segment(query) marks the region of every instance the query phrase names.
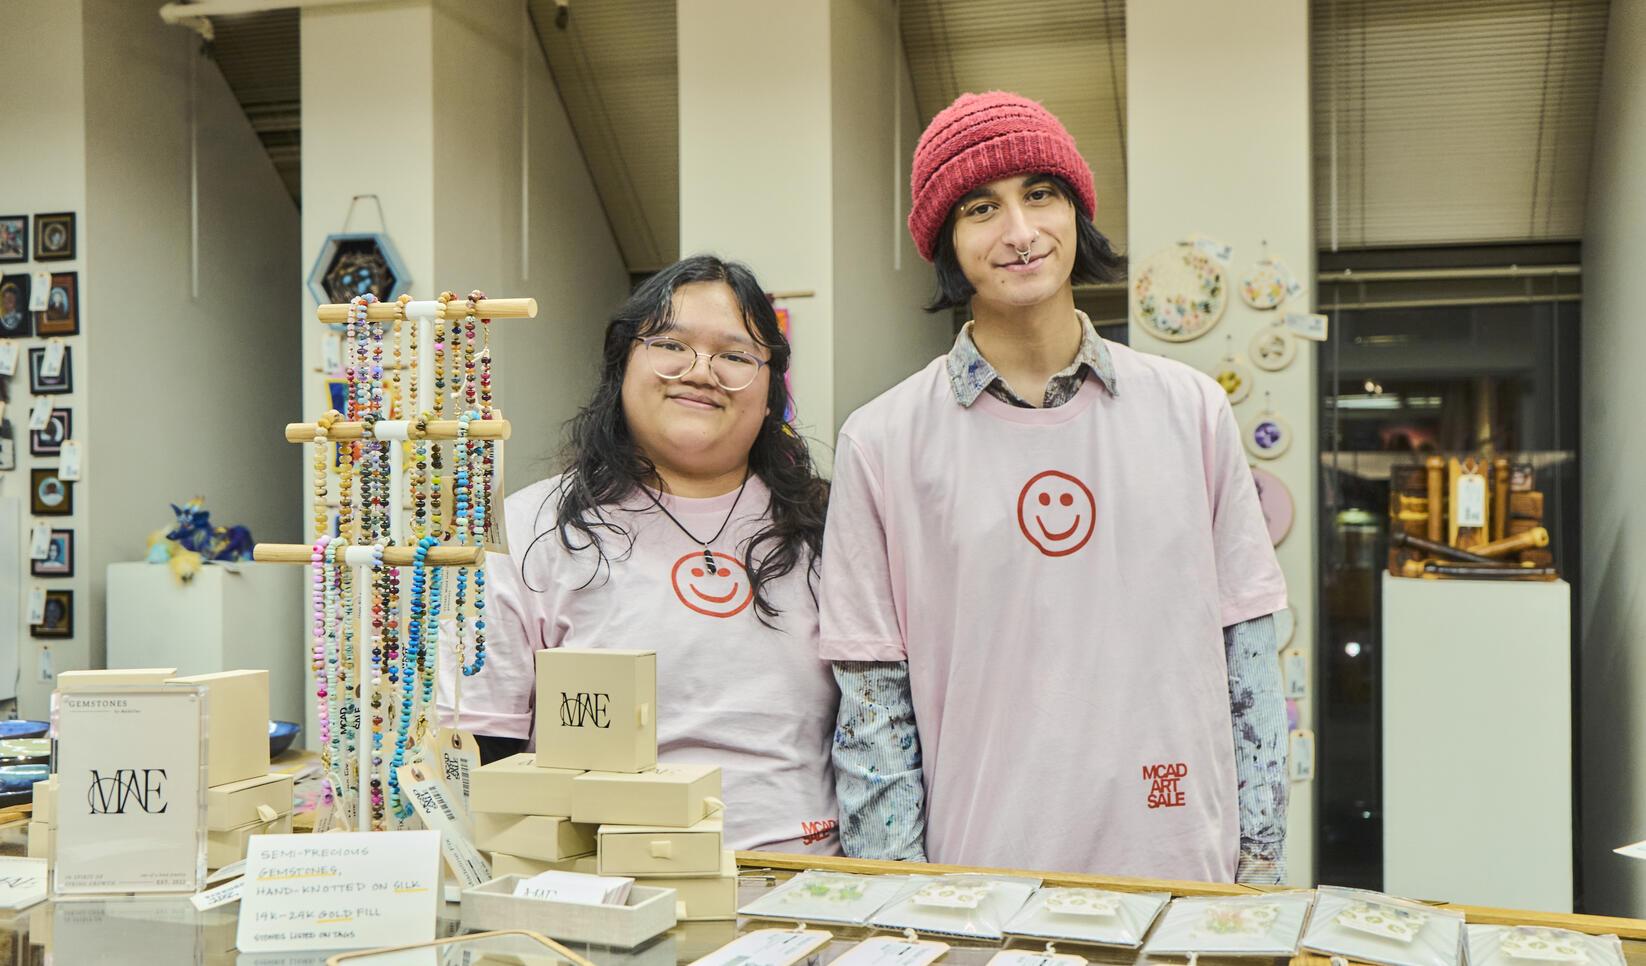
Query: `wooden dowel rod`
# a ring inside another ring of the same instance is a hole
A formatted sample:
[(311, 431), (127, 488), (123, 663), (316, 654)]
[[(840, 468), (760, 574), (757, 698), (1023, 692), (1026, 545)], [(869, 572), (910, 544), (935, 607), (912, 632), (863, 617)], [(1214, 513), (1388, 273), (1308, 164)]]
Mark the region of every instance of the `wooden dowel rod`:
[[(493, 440), (508, 440), (512, 432), (510, 423), (506, 419), (497, 418), (488, 420), (476, 419), (469, 422), (468, 437), (472, 439)], [(429, 422), (427, 433), (419, 433), (414, 421), (407, 429), (411, 439), (454, 440), (458, 438), (459, 420), (436, 420)], [(332, 441), (358, 440), (364, 438), (362, 422), (340, 421), (333, 423), (326, 437)], [(319, 428), (317, 423), (292, 423), (285, 426), (285, 438), (291, 443), (308, 443), (314, 440)]]
[[(257, 562), (303, 564), (312, 564), (313, 546), (301, 544), (260, 544), (254, 547), (253, 560)], [(431, 548), (426, 563), (430, 566), (476, 566), (483, 562), (486, 552), (484, 547), (468, 546), (444, 546)], [(411, 566), (415, 558), (415, 548), (403, 546), (385, 547), (384, 554), (384, 563), (389, 566), (404, 567)]]
[[(478, 300), (475, 315), (485, 318), (535, 318), (538, 310), (535, 298), (502, 298)], [(331, 324), (339, 324), (347, 322), (350, 305), (346, 303), (331, 303), (318, 306), (317, 317), (320, 322)], [(372, 303), (367, 310), (367, 319), (386, 321), (394, 319), (399, 309), (398, 303), (392, 300)], [(447, 320), (463, 319), (468, 315), (467, 302), (462, 299), (453, 299), (444, 309), (442, 317)]]

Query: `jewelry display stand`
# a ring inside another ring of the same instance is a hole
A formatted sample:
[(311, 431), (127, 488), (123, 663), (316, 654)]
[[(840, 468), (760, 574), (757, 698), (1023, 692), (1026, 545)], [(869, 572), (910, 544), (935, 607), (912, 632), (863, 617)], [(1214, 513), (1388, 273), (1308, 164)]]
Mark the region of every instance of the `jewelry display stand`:
[[(501, 452), (511, 426), (491, 404), (489, 324), (492, 319), (535, 318), (535, 299), (489, 299), (477, 291), (464, 300), (447, 291), (438, 300), (381, 302), (370, 296), (318, 307), (317, 318), (328, 326), (346, 325), (347, 413), (333, 409), (316, 422), (287, 424), (286, 441), (315, 444), (314, 544), (257, 544), (253, 557), (260, 562), (309, 565), (313, 571), (311, 635), (327, 785), (316, 827), (353, 824), (361, 831), (395, 828), (413, 813), (400, 807), (396, 767), (425, 759), (437, 727), (428, 727), (440, 672), (440, 616), (456, 618), (457, 677), (451, 692), (460, 701), (460, 677), (484, 669), (484, 561), (488, 549), (501, 550)], [(441, 571), (457, 567), (455, 602)], [(400, 593), (400, 569), (413, 567), (412, 587)], [(476, 662), (465, 668), (462, 650), (473, 640)], [(359, 487), (358, 514), (350, 497), (357, 467)], [(474, 570), (473, 597), (466, 597), (468, 570)], [(403, 336), (409, 336), (410, 360), (402, 361)], [(352, 734), (355, 755), (341, 753)], [(419, 344), (433, 350), (419, 359)], [(330, 499), (335, 474), (338, 498)]]

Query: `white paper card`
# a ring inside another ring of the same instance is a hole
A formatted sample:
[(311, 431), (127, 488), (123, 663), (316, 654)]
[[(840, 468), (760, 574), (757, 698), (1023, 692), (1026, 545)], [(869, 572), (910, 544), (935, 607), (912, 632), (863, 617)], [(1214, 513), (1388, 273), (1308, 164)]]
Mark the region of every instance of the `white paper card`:
[(1464, 474), (1457, 479), (1457, 504), (1454, 513), (1458, 527), (1484, 527), (1486, 523), (1486, 480), (1482, 474)]
[(205, 885), (204, 688), (177, 687), (109, 688), (62, 693), (57, 696), (57, 742), (59, 791), (53, 881), (56, 893), (94, 894), (195, 892)]
[(0, 375), (10, 376), (15, 375), (19, 356), (19, 343), (15, 341), (0, 342)]
[(44, 560), (48, 557), (50, 550), (51, 528), (48, 523), (42, 521), (36, 523), (31, 532), (30, 549), (30, 560)]
[(31, 587), (29, 602), (29, 624), (34, 625), (42, 624), (44, 620), (45, 600), (46, 590), (44, 586), (37, 584)]
[(82, 480), (82, 463), (80, 447), (77, 441), (67, 440), (62, 443), (59, 456), (60, 464), (57, 475), (59, 479), (72, 482)]
[(1035, 952), (1020, 950), (1005, 950), (998, 953), (988, 962), (987, 966), (1084, 966), (1088, 962), (1082, 957), (1070, 954), (1058, 953)]
[(1221, 263), (1224, 267), (1228, 266), (1232, 258), (1232, 247), (1209, 238), (1197, 237), (1194, 241), (1194, 247), (1203, 253)]
[(25, 908), (45, 900), (47, 896), (47, 860), (42, 858), (0, 857), (0, 908), (14, 910)]
[(38, 431), (44, 430), (49, 426), (52, 407), (51, 399), (39, 398), (35, 402), (30, 411), (28, 426), (29, 430)]
[(244, 882), (244, 878), (237, 878), (229, 882), (211, 889), (195, 894), (190, 900), (196, 909), (203, 911), (236, 902), (240, 899)]
[(695, 961), (691, 966), (789, 966), (809, 956), (811, 952), (827, 944), (833, 938), (830, 933), (811, 930), (785, 930), (769, 929), (748, 933), (715, 951)]
[(481, 766), (477, 740), (470, 733), (448, 729), (440, 729), (436, 734), (435, 740), (441, 764), (441, 779), (458, 797), (464, 814), (468, 814), (472, 773)]
[(549, 871), (521, 880), (516, 884), (514, 895), (522, 897), (588, 905), (625, 905), (634, 884), (633, 878), (593, 875), (556, 871)]
[(1299, 649), (1293, 648), (1284, 652), (1281, 656), (1281, 663), (1284, 681), (1285, 697), (1297, 699), (1307, 698), (1309, 693), (1308, 667), (1306, 655)]
[(1409, 943), (1421, 932), (1428, 919), (1422, 912), (1402, 907), (1367, 901), (1354, 902), (1338, 914), (1337, 922), (1344, 927), (1373, 936)]
[(33, 273), (32, 284), (29, 302), (29, 310), (35, 312), (42, 312), (48, 310), (51, 281), (51, 273), (46, 270)]
[(1286, 313), (1283, 318), (1283, 324), (1299, 337), (1318, 342), (1325, 342), (1328, 337), (1329, 317), (1323, 314), (1299, 313)]
[(257, 835), (250, 838), (236, 944), (241, 952), (356, 949), (424, 942), (434, 939), (441, 897), (440, 833), (426, 830), (316, 835)]
[(398, 772), (401, 789), (425, 827), (442, 833), (441, 846), (447, 863), (466, 888), (473, 888), (493, 878), (486, 857), (474, 846), (474, 834), (468, 816), (453, 803), (447, 787), (420, 763), (401, 767)]
[(942, 957), (950, 948), (948, 944), (935, 941), (911, 940), (899, 937), (881, 936), (867, 939), (848, 950), (830, 962), (842, 966), (924, 966)]
[(46, 344), (41, 363), (40, 371), (43, 378), (54, 379), (60, 376), (62, 367), (66, 352), (66, 345), (60, 340), (54, 339)]
[(1290, 732), (1289, 741), (1289, 771), (1290, 779), (1295, 782), (1313, 781), (1315, 769), (1315, 739), (1312, 731), (1304, 729)]

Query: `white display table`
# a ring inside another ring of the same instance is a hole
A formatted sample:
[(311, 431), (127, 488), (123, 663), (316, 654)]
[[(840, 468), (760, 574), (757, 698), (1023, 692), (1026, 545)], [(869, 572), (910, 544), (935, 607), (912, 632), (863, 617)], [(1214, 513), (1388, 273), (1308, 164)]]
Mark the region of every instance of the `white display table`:
[(1566, 582), (1504, 582), (1407, 579), (1384, 575), (1382, 655), (1384, 887), (1388, 893), (1462, 903), (1570, 912), (1573, 904), (1571, 640), (1570, 588)]
[(270, 673), (270, 712), (274, 719), (303, 722), (306, 646), (301, 619), (302, 584), (308, 568), (247, 562), (228, 565), (206, 564), (189, 584), (179, 584), (168, 566), (139, 562), (110, 564), (107, 572), (107, 666), (112, 667), (176, 667), (180, 676), (240, 669), (267, 669)]

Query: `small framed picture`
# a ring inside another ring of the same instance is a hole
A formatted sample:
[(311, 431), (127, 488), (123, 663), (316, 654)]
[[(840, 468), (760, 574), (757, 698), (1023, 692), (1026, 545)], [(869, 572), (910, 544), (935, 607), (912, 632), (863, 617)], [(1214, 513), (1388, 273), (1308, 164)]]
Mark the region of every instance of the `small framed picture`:
[(31, 575), (39, 577), (74, 577), (74, 531), (67, 529), (52, 529), (46, 558), (42, 560), (31, 560)]
[(45, 595), (44, 618), (40, 624), (32, 625), (30, 631), (32, 637), (41, 638), (67, 638), (73, 636), (73, 617), (74, 601), (73, 592), (69, 590), (48, 590)]
[(29, 310), (30, 277), (26, 274), (0, 276), (0, 338), (25, 338), (33, 335), (32, 314)]
[(34, 215), (34, 261), (69, 260), (75, 258), (75, 215), (71, 212), (39, 214)]
[(28, 244), (28, 229), (29, 219), (27, 215), (0, 215), (0, 263), (11, 263), (27, 261), (29, 253)]
[(52, 274), (45, 312), (37, 319), (36, 334), (43, 337), (79, 335), (77, 291), (77, 272)]
[(54, 456), (60, 454), (64, 442), (72, 437), (72, 415), (69, 409), (52, 408), (46, 429), (30, 431), (30, 454), (37, 456)]
[(72, 350), (65, 347), (61, 368), (55, 378), (42, 375), (42, 368), (46, 351), (45, 347), (31, 347), (29, 351), (29, 373), (30, 391), (35, 395), (65, 394), (72, 392), (73, 386), (71, 363)]
[(38, 516), (67, 516), (73, 514), (73, 483), (59, 478), (54, 468), (33, 468), (31, 472), (31, 512)]
[(0, 420), (0, 471), (7, 471), (16, 469), (16, 453), (11, 420)]

